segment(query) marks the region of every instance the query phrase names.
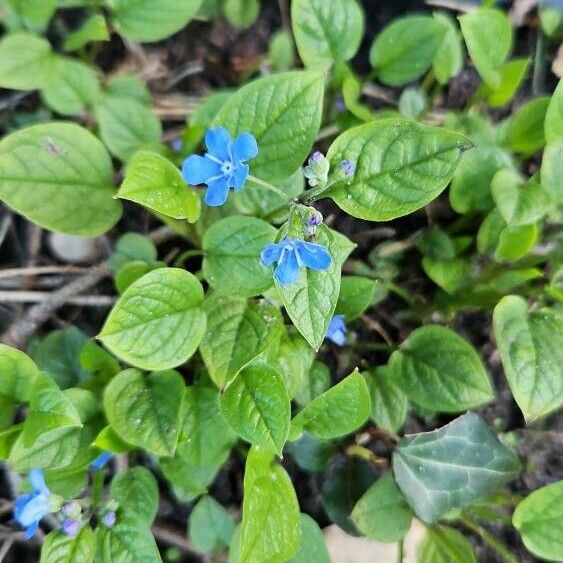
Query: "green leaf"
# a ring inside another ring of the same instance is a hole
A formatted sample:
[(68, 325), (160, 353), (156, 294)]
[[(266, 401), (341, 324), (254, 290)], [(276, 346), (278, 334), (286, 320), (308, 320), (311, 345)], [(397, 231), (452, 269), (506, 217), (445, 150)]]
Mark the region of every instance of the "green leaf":
[(234, 430), (245, 440), (261, 448), (281, 456), (282, 450), (288, 436), (291, 411), (290, 402), (281, 374), (265, 363), (253, 363), (240, 371), (221, 396), (221, 408), (225, 418)]
[(183, 28), (196, 14), (203, 0), (191, 0), (187, 2), (183, 0), (159, 0), (158, 6), (153, 0), (110, 0), (110, 4), (113, 10), (114, 23), (118, 32), (125, 37), (142, 42), (155, 42), (170, 36)]
[(520, 176), (512, 170), (502, 169), (496, 173), (493, 178), (491, 187), (494, 200), (500, 213), (507, 224), (512, 227), (533, 224), (544, 216), (549, 210), (551, 206), (550, 194), (544, 190), (537, 180), (533, 178), (526, 183), (522, 183)]
[(395, 373), (388, 367), (381, 367), (373, 371), (365, 374), (366, 381), (370, 393), (371, 401), (371, 419), (380, 427), (391, 432), (396, 432), (405, 424), (408, 407), (408, 401), (406, 396), (397, 384), (397, 378)]
[(558, 481), (536, 490), (518, 504), (512, 518), (513, 525), (520, 533), (527, 549), (540, 558), (552, 561), (563, 561), (563, 481)]
[(146, 84), (142, 79), (135, 75), (121, 74), (115, 74), (107, 85), (107, 94), (112, 98), (124, 98), (131, 99), (150, 108), (152, 101), (151, 94)]
[(140, 522), (148, 527), (152, 524), (157, 512), (159, 495), (158, 488), (156, 481), (152, 474), (146, 468), (138, 466), (118, 473), (112, 480), (110, 491), (111, 497), (119, 503), (119, 517), (126, 517), (136, 518)]
[(545, 131), (545, 138), (547, 143), (553, 143), (563, 141), (563, 80), (560, 80), (550, 100), (545, 117), (545, 123), (544, 127)]
[(427, 105), (428, 101), (426, 94), (421, 89), (410, 87), (403, 90), (399, 99), (398, 109), (402, 116), (411, 119), (416, 119), (423, 115)]
[(545, 144), (544, 123), (549, 102), (549, 97), (540, 97), (530, 101), (522, 106), (514, 116), (511, 121), (508, 130), (508, 143), (511, 149), (517, 152), (525, 154), (533, 154), (542, 148)]
[(0, 345), (0, 372), (2, 375), (0, 378), (0, 396), (8, 397), (21, 404), (29, 401), (31, 396), (34, 383), (39, 373), (37, 367), (31, 359), (24, 353), (17, 349), (1, 344)]
[(424, 522), (432, 524), (453, 508), (460, 508), (469, 504), (476, 499), (484, 497), (500, 488), (520, 471), (520, 464), (516, 455), (504, 446), (486, 424), (474, 413), (466, 413), (440, 429), (429, 432), (411, 435), (402, 439), (393, 454), (393, 470), (396, 481), (416, 515)]
[(197, 385), (189, 387), (185, 390), (183, 405), (184, 419), (182, 425), (182, 430), (176, 453), (173, 458), (162, 459), (160, 463), (164, 474), (182, 494), (188, 497), (205, 492), (206, 488), (213, 480), (218, 470), (228, 457), (232, 446), (236, 441), (236, 436), (225, 420), (220, 410), (219, 397), (217, 389)]
[(135, 99), (114, 95), (106, 95), (95, 106), (94, 111), (101, 139), (113, 155), (123, 161), (128, 161), (136, 151), (145, 148), (149, 148), (160, 141), (162, 130), (161, 122), (152, 111), (153, 110)]
[(217, 548), (228, 547), (234, 532), (235, 525), (232, 518), (225, 508), (215, 500), (212, 496), (206, 495), (201, 498), (195, 506), (190, 516), (188, 534), (196, 549), (205, 552), (210, 552)]
[(165, 267), (165, 263), (154, 262), (150, 264), (139, 261), (134, 262), (130, 262), (121, 267), (115, 275), (115, 284), (116, 288), (120, 294), (123, 294), (129, 286), (146, 274), (161, 267)]
[(373, 304), (377, 297), (381, 296), (382, 283), (377, 280), (367, 278), (359, 276), (344, 276), (341, 280), (341, 284), (339, 296), (335, 311), (335, 314), (344, 314), (348, 322), (357, 318), (369, 308)]
[(530, 224), (519, 226), (508, 226), (503, 229), (500, 234), (497, 247), (494, 256), (495, 260), (502, 263), (516, 261), (527, 255), (537, 242), (539, 234), (537, 224)]
[(429, 527), (425, 536), (420, 546), (418, 554), (418, 559), (419, 563), (477, 563), (471, 543), (456, 529), (444, 526)]
[(563, 353), (560, 345), (563, 334), (563, 318), (554, 310), (544, 308), (534, 311), (528, 311), (525, 299), (512, 295), (503, 298), (495, 308), (493, 319), (494, 330), (504, 369), (511, 391), (527, 422), (529, 423), (563, 406)]
[(436, 325), (430, 325), (414, 330), (400, 350), (393, 353), (390, 363), (397, 384), (413, 402), (421, 406), (436, 411), (457, 413), (490, 402), (495, 396), (490, 380), (481, 360), (473, 347), (465, 340), (448, 328)]
[[(327, 365), (319, 361), (315, 361), (308, 373), (303, 379), (303, 383), (295, 397), (295, 401), (299, 406), (304, 407), (313, 401), (317, 397), (329, 389), (331, 382), (331, 374)], [(311, 350), (309, 346), (306, 347)]]
[(86, 108), (94, 104), (100, 90), (100, 84), (96, 72), (89, 66), (77, 60), (64, 57), (57, 57), (54, 65), (56, 76), (41, 91), (45, 103), (56, 112), (62, 115), (79, 115), (85, 112)]
[(78, 561), (82, 563), (93, 563), (96, 551), (95, 546), (95, 535), (89, 525), (84, 525), (80, 530), (76, 536), (69, 536), (56, 529), (48, 534), (43, 544), (41, 551), (40, 563), (74, 563)]
[(275, 228), (264, 221), (253, 217), (234, 216), (222, 219), (213, 224), (205, 233), (202, 244), (205, 255), (202, 268), (206, 279), (213, 289), (221, 293), (243, 297), (250, 297), (262, 293), (274, 284), (271, 272), (260, 264), (260, 255), (265, 246), (273, 242), (276, 234)]
[(328, 269), (321, 271), (310, 270), (302, 267), (298, 280), (294, 283), (283, 286), (276, 281), (277, 289), (288, 314), (295, 326), (315, 351), (320, 347), (335, 309), (340, 289), (341, 266), (355, 246), (347, 238), (322, 224), (317, 232), (316, 242), (326, 246), (332, 257), (332, 263)]
[(541, 168), (541, 184), (550, 194), (553, 201), (559, 205), (563, 204), (563, 171), (561, 165), (563, 157), (563, 141), (557, 141), (546, 146), (543, 154)]
[(330, 460), (337, 452), (338, 447), (337, 442), (331, 441), (324, 441), (318, 440), (309, 434), (305, 432), (297, 441), (288, 443), (286, 447), (288, 451), (300, 468), (310, 472), (316, 472), (323, 471)]
[(259, 0), (225, 0), (223, 7), (226, 19), (234, 26), (243, 29), (248, 27), (254, 23), (258, 16), (260, 9), (260, 5)]
[(184, 270), (176, 268), (159, 268), (147, 274), (132, 284), (123, 294), (110, 313), (98, 337), (110, 351), (123, 360), (137, 367), (148, 370), (161, 370), (175, 367), (184, 363), (191, 357), (197, 348), (205, 332), (206, 317), (201, 307), (203, 300), (203, 287), (194, 275)]
[(269, 458), (265, 459), (253, 449), (247, 458), (244, 482), (244, 494), (239, 563), (282, 563), (295, 555), (299, 548), (301, 537), (299, 505), (290, 479), (285, 470)]
[(384, 83), (391, 86), (399, 86), (412, 82), (424, 74), (430, 67), (443, 42), (447, 30), (443, 23), (429, 16), (407, 16), (396, 20), (384, 29), (376, 38), (370, 50), (370, 61), (375, 70), (379, 79)]
[(514, 97), (527, 75), (531, 60), (528, 58), (517, 58), (505, 63), (499, 68), (500, 78), (499, 86), (495, 89), (490, 88), (486, 84), (482, 86), (482, 91), (492, 107), (501, 107), (509, 103)]
[(318, 70), (327, 68), (335, 63), (344, 62), (350, 59), (356, 54), (363, 36), (364, 22), (363, 11), (355, 0), (334, 0), (329, 3), (322, 0), (294, 0), (291, 5), (291, 17), (294, 36), (299, 54), (305, 66)]
[(273, 182), (285, 179), (299, 168), (310, 152), (321, 122), (322, 105), (324, 86), (324, 75), (318, 72), (308, 71), (294, 71), (272, 75), (258, 79), (244, 86), (229, 98), (219, 111), (214, 121), (214, 125), (224, 126), (233, 134), (249, 132), (255, 136), (259, 149), (259, 155), (250, 162), (251, 173), (258, 177)]
[(199, 218), (200, 210), (200, 197), (187, 186), (178, 168), (167, 159), (159, 154), (146, 151), (139, 151), (133, 156), (128, 164), (125, 177), (117, 194), (120, 198), (133, 201), (164, 215), (178, 219), (186, 219), (193, 224)]
[(76, 30), (68, 34), (64, 42), (63, 47), (65, 51), (75, 51), (80, 49), (88, 43), (94, 41), (109, 41), (109, 34), (105, 18), (102, 14), (93, 13)]
[(355, 175), (348, 184), (341, 182), (331, 189), (329, 194), (339, 207), (354, 217), (375, 221), (388, 220), (403, 216), (423, 207), (438, 196), (450, 182), (463, 149), (470, 146), (469, 140), (461, 134), (420, 124), (402, 119), (384, 119), (350, 129), (338, 137), (331, 146), (327, 155), (334, 167), (344, 158), (356, 163)]
[(295, 58), (295, 49), (292, 36), (287, 32), (281, 29), (271, 35), (268, 53), (268, 57), (272, 66), (275, 70), (280, 72), (287, 71), (293, 67)]
[(201, 353), (212, 380), (221, 388), (230, 382), (238, 372), (268, 348), (271, 343), (282, 334), (283, 320), (278, 309), (265, 300), (254, 302), (239, 298), (214, 294), (206, 299), (204, 308), (208, 318), (207, 329), (200, 346)]
[(432, 64), (432, 68), (437, 81), (441, 84), (447, 84), (450, 79), (458, 75), (463, 65), (464, 59), (464, 54), (460, 39), (460, 35), (457, 27), (452, 18), (445, 14), (438, 12), (432, 16), (445, 27), (446, 31), (441, 43), (433, 58)]
[(174, 454), (179, 437), (181, 421), (181, 402), (178, 398), (183, 395), (184, 385), (182, 377), (176, 372), (172, 370), (152, 373), (147, 375), (136, 369), (128, 369), (117, 374), (106, 388), (104, 395), (104, 407), (107, 418), (112, 428), (124, 442), (137, 446), (157, 455), (170, 456)]
[(461, 258), (456, 258), (445, 260), (439, 260), (427, 256), (422, 259), (422, 266), (424, 271), (432, 281), (448, 293), (452, 294), (462, 289), (471, 283), (471, 276), (473, 269), (472, 265), (468, 260)]
[(117, 271), (130, 262), (135, 262), (139, 261), (149, 263), (156, 261), (157, 257), (157, 251), (153, 242), (147, 237), (137, 233), (126, 233), (117, 240), (110, 259), (110, 264), (113, 270)]
[(45, 40), (34, 35), (20, 32), (6, 34), (0, 42), (0, 87), (19, 90), (34, 90), (46, 86), (56, 73), (55, 66), (55, 58), (52, 52), (50, 44)]
[(459, 17), (461, 28), (469, 53), (474, 64), (487, 86), (494, 90), (500, 86), (502, 77), (501, 68), (512, 48), (512, 27), (505, 13), (500, 10), (494, 9), (479, 8)]
[(132, 445), (127, 443), (118, 436), (111, 426), (105, 426), (96, 437), (92, 444), (101, 450), (113, 453), (128, 453), (136, 448)]
[(47, 26), (57, 7), (57, 0), (8, 0), (8, 4), (16, 10), (23, 20), (23, 23), (29, 30), (37, 32), (43, 32)]
[(308, 514), (300, 513), (301, 538), (301, 542), (299, 550), (294, 557), (291, 558), (288, 563), (330, 563), (330, 558), (325, 541), (324, 536), (317, 523)]
[(47, 229), (83, 236), (96, 236), (102, 234), (115, 225), (121, 214), (121, 203), (115, 200), (112, 182), (113, 170), (110, 157), (101, 143), (87, 130), (73, 123), (47, 123), (22, 129), (4, 138), (0, 143), (0, 200), (30, 220)]
[(390, 471), (378, 479), (375, 484), (371, 486), (354, 507), (351, 517), (360, 532), (368, 538), (383, 542), (396, 542), (401, 540), (410, 528), (412, 517), (411, 511), (396, 483)]
[(365, 423), (369, 416), (371, 407), (369, 392), (365, 381), (358, 371), (354, 372), (329, 390), (317, 397), (297, 414), (292, 421), (292, 432), (298, 432), (305, 430), (318, 438), (327, 439), (334, 438), (346, 435), (358, 429)]

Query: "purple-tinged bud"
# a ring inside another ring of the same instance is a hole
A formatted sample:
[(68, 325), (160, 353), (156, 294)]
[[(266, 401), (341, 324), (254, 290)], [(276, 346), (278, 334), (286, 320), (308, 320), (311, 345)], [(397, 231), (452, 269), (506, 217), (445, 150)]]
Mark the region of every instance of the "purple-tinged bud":
[(308, 226), (316, 226), (322, 223), (322, 215), (320, 214), (316, 214), (312, 216), (311, 216), (308, 221)]
[(319, 151), (315, 151), (310, 157), (309, 160), (309, 164), (312, 164), (320, 162), (324, 159), (324, 155)]
[(343, 160), (340, 162), (340, 166), (342, 171), (346, 177), (350, 177), (354, 174), (356, 167), (356, 166), (355, 162), (348, 160)]
[(339, 112), (343, 112), (347, 109), (346, 105), (344, 101), (341, 97), (337, 97), (334, 104), (335, 105), (335, 109)]
[(303, 172), (305, 177), (308, 181), (309, 187), (322, 186), (326, 184), (330, 167), (330, 163), (322, 153), (318, 151), (316, 151), (309, 157), (307, 166), (305, 166)]
[(61, 529), (65, 535), (73, 537), (77, 535), (80, 530), (80, 521), (73, 519), (66, 519), (62, 522)]
[(113, 511), (109, 511), (103, 516), (102, 521), (105, 527), (109, 528), (113, 527), (116, 522), (116, 513)]

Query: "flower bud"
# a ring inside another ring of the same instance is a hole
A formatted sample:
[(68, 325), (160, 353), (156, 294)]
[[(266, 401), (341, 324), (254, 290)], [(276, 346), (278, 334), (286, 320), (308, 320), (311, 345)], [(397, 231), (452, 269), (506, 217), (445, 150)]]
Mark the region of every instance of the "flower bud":
[(73, 537), (77, 535), (80, 530), (80, 521), (73, 519), (66, 519), (62, 522), (61, 529), (65, 535)]
[(308, 165), (304, 167), (303, 172), (308, 181), (309, 187), (323, 186), (327, 183), (330, 164), (324, 155), (318, 151), (315, 151), (308, 160)]
[(102, 521), (105, 527), (109, 528), (113, 527), (116, 522), (116, 513), (113, 511), (109, 511), (103, 516)]

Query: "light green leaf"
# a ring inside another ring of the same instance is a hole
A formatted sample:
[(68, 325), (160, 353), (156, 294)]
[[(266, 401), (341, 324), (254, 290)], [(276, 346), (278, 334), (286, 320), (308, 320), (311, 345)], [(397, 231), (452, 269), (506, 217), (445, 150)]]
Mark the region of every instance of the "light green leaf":
[(355, 0), (332, 0), (329, 4), (323, 0), (294, 0), (291, 5), (291, 16), (293, 32), (300, 57), (306, 66), (316, 70), (330, 67), (334, 63), (344, 62), (352, 58), (358, 50), (363, 35), (364, 21), (362, 9)]
[(76, 536), (69, 536), (56, 529), (48, 534), (42, 546), (41, 553), (40, 563), (75, 563), (79, 561), (82, 563), (93, 563), (95, 555), (95, 535), (89, 525), (84, 525)]
[(471, 146), (470, 141), (461, 134), (420, 124), (402, 119), (384, 119), (350, 129), (338, 137), (331, 146), (327, 156), (334, 167), (344, 158), (356, 163), (356, 171), (348, 184), (341, 182), (328, 193), (339, 207), (355, 217), (375, 221), (388, 220), (403, 216), (423, 207), (438, 196), (451, 180), (463, 149)]
[(416, 329), (398, 351), (394, 352), (390, 361), (391, 368), (395, 375), (397, 384), (413, 402), (425, 408), (442, 412), (460, 412), (487, 403), (495, 397), (489, 378), (481, 360), (472, 345), (448, 328), (436, 325), (430, 325)]
[(536, 490), (518, 504), (512, 518), (513, 525), (520, 533), (527, 549), (540, 558), (552, 561), (563, 561), (563, 481), (559, 481)]
[(20, 32), (6, 34), (0, 42), (0, 87), (19, 90), (34, 90), (46, 86), (56, 73), (55, 64), (55, 57), (52, 52), (50, 44), (45, 40), (34, 35)]
[(484, 81), (492, 90), (497, 89), (501, 83), (501, 68), (512, 48), (512, 27), (507, 17), (503, 11), (494, 9), (479, 8), (464, 15), (459, 18), (462, 32), (470, 55), (473, 62)]
[(226, 18), (233, 26), (244, 29), (253, 24), (258, 16), (260, 9), (260, 4), (259, 0), (226, 0), (223, 6), (223, 10)]
[(376, 280), (359, 276), (344, 276), (341, 280), (341, 284), (339, 296), (335, 311), (335, 314), (344, 314), (348, 322), (357, 318), (376, 301), (376, 297), (379, 298), (383, 295), (385, 291), (382, 287), (382, 283)]
[(179, 437), (181, 421), (181, 403), (180, 398), (184, 390), (183, 378), (173, 370), (144, 374), (136, 369), (127, 369), (116, 375), (105, 389), (104, 398), (104, 410), (113, 430), (127, 443), (137, 446), (157, 455), (170, 456), (174, 454)]
[(21, 17), (24, 25), (32, 31), (39, 32), (43, 32), (47, 26), (57, 7), (57, 0), (8, 0), (8, 4), (16, 10)]
[(280, 337), (283, 326), (283, 320), (278, 309), (266, 301), (251, 302), (244, 299), (214, 294), (206, 299), (204, 308), (208, 319), (206, 332), (200, 346), (201, 353), (212, 380), (221, 388), (230, 382), (238, 372), (264, 351), (275, 339)]
[(494, 254), (495, 260), (500, 263), (516, 261), (527, 255), (537, 242), (539, 234), (537, 223), (519, 226), (506, 226), (500, 233), (497, 247)]
[(370, 50), (370, 61), (376, 72), (378, 77), (383, 83), (393, 86), (400, 86), (416, 80), (428, 70), (441, 46), (447, 30), (443, 23), (429, 16), (407, 16), (396, 20), (384, 29), (376, 38)]
[(0, 143), (0, 200), (30, 220), (47, 229), (83, 236), (96, 236), (102, 234), (115, 225), (121, 214), (121, 203), (115, 200), (112, 182), (113, 170), (110, 157), (101, 143), (87, 130), (73, 123), (47, 123), (22, 129), (4, 138)]
[(194, 275), (184, 270), (176, 268), (160, 268), (150, 272), (129, 286), (111, 311), (98, 337), (110, 351), (125, 361), (137, 367), (148, 370), (163, 370), (183, 364), (196, 350), (205, 332), (206, 317), (201, 307), (203, 300), (203, 287)]
[(295, 49), (292, 36), (287, 32), (281, 29), (271, 35), (268, 52), (268, 57), (273, 68), (277, 71), (281, 72), (290, 70), (293, 67), (295, 58)]
[(474, 413), (466, 413), (440, 429), (429, 432), (411, 435), (402, 439), (393, 454), (393, 470), (396, 481), (417, 516), (426, 523), (433, 523), (453, 508), (460, 508), (495, 491), (520, 472), (520, 464), (516, 455), (504, 446), (486, 424)]
[(285, 179), (301, 166), (311, 149), (320, 125), (321, 119), (324, 84), (324, 75), (318, 72), (308, 71), (293, 71), (261, 78), (249, 83), (233, 94), (221, 108), (214, 121), (215, 125), (224, 126), (233, 134), (249, 132), (255, 136), (259, 149), (259, 155), (249, 162), (252, 174), (258, 177), (273, 182)]
[(403, 90), (399, 99), (398, 109), (402, 116), (411, 119), (416, 119), (422, 116), (427, 106), (428, 100), (426, 95), (423, 90), (412, 87), (408, 87)]
[(301, 537), (299, 505), (290, 479), (285, 470), (267, 455), (258, 452), (253, 448), (247, 458), (244, 482), (244, 494), (239, 563), (282, 563), (295, 555), (299, 548)]
[(33, 385), (39, 373), (37, 367), (34, 363), (26, 354), (15, 348), (0, 344), (0, 372), (2, 375), (0, 378), (0, 396), (8, 397), (21, 404), (29, 401), (32, 393)]
[(81, 24), (79, 28), (68, 34), (64, 42), (63, 47), (65, 51), (74, 51), (78, 50), (90, 42), (95, 41), (109, 41), (109, 34), (105, 18), (102, 14), (95, 13), (90, 16)]
[(95, 102), (100, 90), (100, 84), (96, 72), (89, 66), (77, 60), (64, 57), (57, 57), (55, 62), (56, 76), (41, 91), (45, 103), (56, 112), (62, 115), (80, 115)]
[(511, 149), (517, 152), (525, 154), (531, 154), (541, 149), (545, 145), (544, 124), (550, 97), (540, 97), (530, 101), (523, 105), (513, 117), (508, 128), (508, 143)]
[(450, 79), (458, 75), (463, 65), (464, 60), (464, 55), (459, 32), (457, 27), (453, 20), (446, 14), (438, 12), (432, 16), (445, 27), (446, 31), (441, 43), (433, 58), (432, 67), (435, 77), (440, 84), (447, 84)]
[(302, 267), (298, 280), (291, 284), (283, 286), (276, 281), (276, 286), (289, 316), (295, 326), (315, 351), (320, 347), (335, 309), (340, 289), (341, 266), (355, 246), (347, 238), (322, 224), (317, 232), (316, 242), (326, 246), (332, 257), (332, 263), (328, 269), (321, 271), (310, 270)]
[(136, 448), (132, 445), (127, 443), (117, 435), (117, 433), (113, 430), (111, 426), (105, 426), (96, 437), (92, 444), (101, 450), (113, 453), (128, 453)]
[(543, 153), (540, 176), (541, 176), (541, 184), (550, 194), (553, 202), (559, 205), (563, 204), (563, 167), (560, 165), (563, 160), (563, 140), (547, 144)]
[(205, 254), (202, 268), (206, 279), (214, 290), (221, 293), (243, 297), (250, 297), (264, 292), (273, 285), (272, 273), (260, 264), (260, 255), (265, 246), (273, 242), (276, 234), (276, 229), (264, 221), (253, 217), (234, 216), (222, 219), (213, 224), (206, 232), (203, 238), (202, 244)]
[(521, 86), (528, 73), (528, 71), (531, 61), (529, 58), (516, 58), (505, 63), (499, 68), (500, 80), (498, 87), (493, 89), (485, 84), (482, 87), (482, 91), (485, 95), (489, 104), (493, 107), (501, 107), (509, 103), (514, 97)]
[(523, 298), (514, 295), (504, 297), (495, 308), (493, 319), (494, 330), (506, 377), (513, 395), (527, 422), (531, 422), (563, 406), (563, 356), (561, 342), (563, 335), (563, 318), (554, 310), (545, 308), (529, 312)]
[(110, 491), (111, 497), (119, 503), (119, 516), (124, 517), (136, 518), (140, 522), (148, 527), (152, 524), (157, 512), (158, 506), (159, 494), (157, 482), (151, 473), (143, 467), (139, 466), (119, 472), (112, 480)]
[(553, 143), (563, 141), (563, 80), (560, 80), (551, 98), (545, 117), (545, 126), (544, 124), (546, 142)]
[(317, 397), (300, 411), (292, 421), (292, 434), (305, 430), (317, 438), (328, 439), (339, 437), (350, 433), (361, 427), (369, 417), (371, 407), (369, 391), (365, 381), (358, 371), (354, 372), (332, 388)]
[[(303, 382), (298, 392), (295, 396), (295, 401), (299, 406), (304, 407), (313, 401), (317, 397), (329, 389), (331, 382), (331, 374), (327, 365), (319, 361), (315, 361), (306, 375), (303, 379)], [(308, 350), (312, 349), (308, 346), (306, 346)]]
[(235, 526), (232, 518), (225, 508), (215, 500), (212, 496), (206, 495), (201, 498), (196, 505), (190, 515), (188, 534), (196, 549), (205, 552), (209, 552), (217, 548), (228, 547), (231, 541)]
[(368, 538), (383, 542), (396, 542), (401, 540), (410, 528), (412, 517), (411, 511), (406, 501), (394, 480), (392, 473), (388, 472), (377, 480), (360, 499), (354, 508), (351, 517), (360, 532)]
[(466, 538), (456, 529), (444, 526), (429, 527), (419, 549), (418, 558), (418, 563), (477, 563), (470, 541)]
[(396, 382), (397, 374), (388, 367), (381, 367), (373, 371), (365, 374), (366, 381), (370, 393), (371, 401), (371, 419), (380, 427), (391, 432), (397, 432), (404, 424), (406, 420), (408, 405), (407, 397), (399, 387)]
[(110, 0), (110, 4), (113, 10), (114, 24), (119, 33), (128, 38), (142, 42), (154, 42), (165, 38), (175, 33), (184, 27), (196, 14), (203, 0), (159, 0), (158, 5), (152, 0)]
[(150, 263), (156, 261), (157, 257), (157, 251), (153, 242), (147, 237), (138, 233), (126, 233), (119, 238), (116, 243), (110, 258), (110, 264), (113, 270), (117, 271), (130, 262), (143, 262)]
[(429, 278), (446, 292), (452, 294), (462, 289), (471, 283), (472, 265), (467, 259), (459, 258), (455, 258), (443, 260), (435, 259), (427, 256), (422, 259), (422, 266), (424, 271)]
[(323, 534), (318, 525), (308, 514), (300, 513), (301, 538), (301, 542), (299, 550), (294, 557), (291, 558), (288, 563), (330, 563), (330, 559), (329, 555)]
[(288, 435), (291, 412), (290, 401), (281, 374), (267, 364), (263, 363), (253, 363), (240, 371), (221, 396), (221, 408), (225, 418), (238, 435), (250, 443), (280, 456)]
[(159, 154), (146, 151), (139, 151), (131, 159), (127, 167), (125, 177), (117, 194), (120, 198), (133, 201), (164, 215), (178, 219), (186, 219), (192, 223), (198, 220), (200, 213), (200, 198), (185, 182), (178, 168), (167, 159)]
[(123, 161), (128, 161), (136, 151), (145, 148), (149, 148), (159, 142), (162, 134), (162, 127), (160, 121), (150, 108), (135, 99), (112, 95), (105, 95), (95, 107), (94, 111), (101, 138), (112, 154)]
[(115, 74), (111, 79), (107, 85), (107, 94), (112, 98), (126, 98), (131, 99), (146, 106), (150, 107), (152, 102), (151, 94), (146, 84), (142, 79), (135, 75), (125, 74)]

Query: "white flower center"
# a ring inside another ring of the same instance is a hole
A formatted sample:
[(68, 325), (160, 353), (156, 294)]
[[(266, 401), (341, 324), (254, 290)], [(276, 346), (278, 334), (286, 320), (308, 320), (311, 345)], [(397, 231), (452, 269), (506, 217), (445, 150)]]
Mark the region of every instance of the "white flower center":
[(225, 175), (230, 175), (234, 172), (234, 168), (235, 168), (232, 162), (228, 161), (224, 161), (222, 165), (221, 166), (221, 172)]

